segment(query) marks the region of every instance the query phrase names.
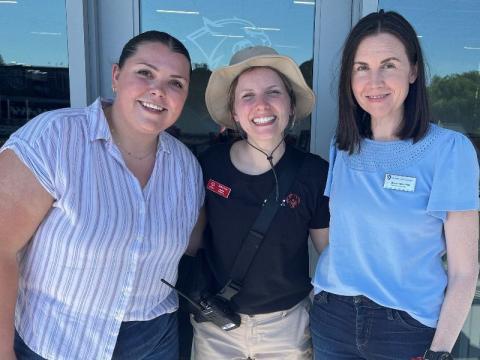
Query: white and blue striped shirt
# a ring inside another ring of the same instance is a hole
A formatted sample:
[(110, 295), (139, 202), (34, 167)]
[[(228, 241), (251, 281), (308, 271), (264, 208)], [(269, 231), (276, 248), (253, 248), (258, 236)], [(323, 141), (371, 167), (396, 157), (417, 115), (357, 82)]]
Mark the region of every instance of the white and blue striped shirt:
[(148, 320), (176, 310), (178, 303), (176, 295), (159, 280), (164, 278), (172, 283), (176, 282), (178, 261), (184, 252), (204, 198), (201, 170), (196, 159), (184, 145), (166, 133), (160, 134), (154, 169), (147, 185), (142, 189), (138, 181), (127, 168), (117, 147), (112, 139), (99, 99), (90, 106), (82, 109), (63, 109), (45, 113), (32, 120), (11, 136), (2, 149), (12, 149), (54, 199), (53, 206), (26, 247), (19, 255), (20, 276), (15, 318), (17, 331), (28, 346), (39, 355), (48, 359), (111, 359), (121, 321)]

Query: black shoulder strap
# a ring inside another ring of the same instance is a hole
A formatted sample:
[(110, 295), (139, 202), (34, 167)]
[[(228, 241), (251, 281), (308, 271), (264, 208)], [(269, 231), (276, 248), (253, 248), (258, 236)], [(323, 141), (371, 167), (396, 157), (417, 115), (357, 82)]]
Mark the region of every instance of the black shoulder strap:
[(305, 157), (305, 153), (293, 150), (287, 159), (288, 163), (284, 170), (279, 176), (279, 198), (276, 202), (276, 189), (274, 188), (264, 203), (256, 219), (242, 244), (230, 274), (230, 278), (225, 287), (217, 294), (229, 300), (239, 292), (243, 284), (244, 279), (262, 242), (281, 203), (292, 186), (296, 176), (303, 163)]

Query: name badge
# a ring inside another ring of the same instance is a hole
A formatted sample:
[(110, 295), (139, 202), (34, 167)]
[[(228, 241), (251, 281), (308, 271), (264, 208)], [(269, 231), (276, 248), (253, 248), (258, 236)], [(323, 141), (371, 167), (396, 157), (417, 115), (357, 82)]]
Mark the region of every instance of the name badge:
[(410, 192), (414, 192), (416, 184), (416, 178), (414, 177), (396, 175), (390, 174), (386, 174), (384, 181), (384, 188), (387, 189), (403, 191)]
[(210, 180), (207, 183), (207, 189), (225, 198), (228, 198), (230, 194), (231, 190), (232, 189), (227, 186), (222, 184), (212, 179), (208, 179)]

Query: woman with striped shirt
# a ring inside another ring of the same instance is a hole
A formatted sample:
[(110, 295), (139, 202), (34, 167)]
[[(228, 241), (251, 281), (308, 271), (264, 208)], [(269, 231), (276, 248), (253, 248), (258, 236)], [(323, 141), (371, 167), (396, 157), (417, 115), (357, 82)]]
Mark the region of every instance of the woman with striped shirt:
[(114, 102), (98, 99), (87, 108), (54, 110), (40, 115), (13, 134), (0, 151), (0, 359), (178, 359), (178, 341), (175, 311), (178, 306), (176, 295), (159, 280), (163, 278), (174, 283), (177, 277), (177, 264), (186, 248), (204, 198), (200, 168), (195, 158), (185, 146), (164, 131), (178, 119), (187, 96), (191, 69), (189, 53), (179, 41), (166, 33), (150, 31), (132, 38), (125, 46), (118, 62), (112, 69), (112, 89), (116, 95)]

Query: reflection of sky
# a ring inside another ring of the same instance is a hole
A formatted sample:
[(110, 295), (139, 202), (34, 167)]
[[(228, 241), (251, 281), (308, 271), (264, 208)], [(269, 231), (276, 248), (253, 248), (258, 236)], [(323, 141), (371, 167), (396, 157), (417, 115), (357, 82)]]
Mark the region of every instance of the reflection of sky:
[[(271, 45), (281, 53), (290, 56), (300, 64), (311, 58), (313, 42), (313, 30), (314, 6), (294, 4), (293, 0), (211, 0), (207, 1), (193, 0), (141, 0), (141, 30), (156, 29), (171, 32), (185, 43), (191, 53), (194, 63), (207, 63), (212, 67), (225, 65), (234, 51), (251, 43)], [(442, 75), (480, 69), (480, 0), (379, 0), (379, 7), (399, 11), (414, 25), (419, 35), (432, 75)], [(65, 0), (18, 0), (16, 4), (0, 3), (0, 54), (6, 63), (12, 62), (48, 66), (68, 66), (66, 31)], [(198, 11), (199, 15), (186, 15), (171, 13), (158, 13), (156, 9)], [(244, 29), (252, 25), (258, 28), (281, 29), (277, 30)]]
[(14, 62), (32, 65), (68, 67), (65, 0), (50, 0), (46, 1), (30, 0), (18, 0), (17, 3), (0, 3), (0, 54), (6, 64)]
[[(168, 32), (177, 37), (185, 44), (191, 54), (193, 63), (207, 63), (211, 69), (227, 65), (231, 55), (241, 48), (251, 45), (268, 45), (274, 47), (279, 53), (290, 56), (299, 64), (311, 59), (313, 51), (313, 30), (314, 6), (310, 5), (294, 4), (293, 0), (211, 0), (207, 1), (191, 0), (180, 1), (174, 0), (141, 0), (141, 31), (154, 29)], [(184, 14), (165, 12), (157, 12), (157, 10), (171, 10), (196, 12), (199, 14)]]
[(452, 73), (461, 73), (474, 70), (480, 71), (480, 1), (476, 0), (394, 0), (379, 0), (379, 7), (388, 10), (395, 10), (407, 18), (415, 28), (420, 38), (422, 47), (424, 51), (431, 75), (444, 75)]

